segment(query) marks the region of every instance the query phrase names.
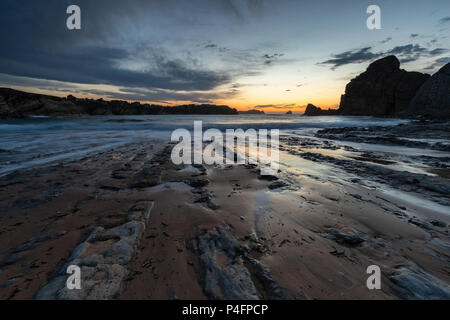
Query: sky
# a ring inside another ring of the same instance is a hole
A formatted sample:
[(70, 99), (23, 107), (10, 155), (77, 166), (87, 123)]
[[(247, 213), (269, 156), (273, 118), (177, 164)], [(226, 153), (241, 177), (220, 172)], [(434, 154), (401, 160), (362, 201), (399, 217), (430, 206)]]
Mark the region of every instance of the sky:
[[(140, 0), (115, 1), (111, 0), (1, 0), (0, 5), (0, 86), (60, 96), (74, 95), (80, 97), (129, 100), (170, 106), (187, 103), (203, 103), (224, 104), (239, 110), (258, 109), (267, 112), (303, 112), (308, 102), (323, 108), (336, 108), (348, 82), (366, 69), (370, 62), (393, 53), (400, 59), (402, 69), (433, 74), (450, 60), (450, 1), (446, 0), (386, 0), (317, 0), (313, 1), (291, 0)], [(81, 30), (70, 30), (66, 27), (67, 7), (74, 4), (81, 8)], [(378, 5), (381, 10), (381, 30), (369, 30), (365, 24), (369, 14), (365, 11), (369, 5)]]

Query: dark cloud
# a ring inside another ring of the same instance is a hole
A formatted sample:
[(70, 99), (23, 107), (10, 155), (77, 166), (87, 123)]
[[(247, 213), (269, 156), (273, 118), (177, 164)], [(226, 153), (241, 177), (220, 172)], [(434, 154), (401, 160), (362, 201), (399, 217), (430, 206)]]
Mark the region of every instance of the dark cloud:
[(423, 57), (432, 57), (444, 54), (449, 50), (442, 48), (438, 48), (431, 50), (416, 44), (410, 44), (406, 45), (398, 46), (384, 52), (372, 52), (372, 47), (367, 47), (334, 55), (333, 58), (319, 63), (319, 65), (330, 65), (332, 70), (344, 65), (365, 62), (370, 62), (382, 56), (393, 55), (397, 56), (402, 63), (415, 61)]
[(276, 104), (278, 105), (273, 104), (269, 104), (267, 105), (258, 105), (253, 107), (253, 109), (264, 109), (268, 108), (279, 109), (295, 109), (302, 108), (305, 106), (298, 106), (294, 104)]
[(271, 108), (275, 108), (278, 106), (271, 104), (267, 104), (269, 105), (259, 105), (252, 107), (255, 109), (260, 109)]
[(412, 38), (417, 38), (419, 35), (420, 34), (414, 33), (409, 36)]
[(396, 55), (399, 59), (401, 63), (404, 63), (414, 61), (420, 58), (420, 56), (426, 53), (427, 49), (420, 46), (421, 45), (416, 45), (408, 44), (410, 45), (397, 46), (390, 50), (391, 51), (386, 52), (387, 55)]
[(76, 95), (83, 95), (90, 94), (102, 96), (109, 99), (119, 99), (139, 101), (151, 101), (155, 102), (168, 103), (167, 101), (191, 101), (197, 103), (211, 103), (215, 99), (220, 99), (229, 98), (239, 94), (239, 90), (232, 87), (228, 90), (216, 91), (180, 91), (159, 89), (137, 88), (118, 88), (117, 91), (101, 89), (92, 89), (72, 83), (41, 79), (18, 77), (0, 73), (0, 86), (19, 87), (23, 86), (41, 90), (68, 93)]
[(161, 56), (153, 56), (154, 61), (157, 65), (157, 69), (150, 71), (137, 71), (124, 69), (117, 67), (117, 62), (130, 56), (127, 52), (120, 49), (101, 47), (84, 47), (78, 50), (65, 51), (55, 55), (45, 48), (38, 50), (21, 50), (13, 52), (6, 50), (0, 54), (0, 70), (4, 73), (18, 76), (87, 84), (105, 84), (121, 86), (133, 86), (179, 90), (209, 90), (227, 82), (229, 78), (222, 74), (204, 70), (196, 70), (189, 67), (181, 60), (168, 60)]
[(448, 51), (447, 49), (442, 48), (439, 48), (429, 51), (429, 54), (433, 56), (441, 55), (442, 54)]
[[(173, 21), (192, 25), (192, 17), (185, 12), (194, 12), (193, 8), (198, 8), (207, 3), (204, 15), (214, 17), (214, 13), (219, 13), (229, 19), (242, 19), (261, 12), (263, 6), (261, 2), (252, 0), (242, 1), (235, 5), (233, 1), (220, 0), (213, 3), (200, 0), (195, 0), (189, 3), (180, 3), (174, 0), (162, 1), (131, 0), (127, 1), (50, 0), (46, 1), (29, 0), (25, 3), (12, 0), (3, 0), (0, 4), (0, 36), (2, 40), (2, 49), (0, 53), (0, 72), (16, 76), (88, 84), (101, 84), (171, 90), (210, 90), (229, 82), (232, 76), (226, 72), (211, 70), (194, 59), (183, 59), (172, 55), (150, 37), (147, 47), (133, 41), (133, 33), (123, 34), (132, 20), (132, 26), (137, 28), (143, 25), (149, 27), (148, 21), (168, 24)], [(82, 10), (82, 29), (77, 31), (69, 31), (65, 26), (67, 16), (66, 9), (69, 4), (78, 4)], [(126, 61), (136, 62), (137, 51), (141, 55), (136, 67)], [(217, 44), (209, 43), (206, 48), (216, 48)], [(143, 17), (144, 12), (153, 18)], [(154, 13), (160, 11), (165, 14)]]
[(13, 76), (6, 74), (0, 72), (0, 86), (19, 86), (32, 87), (37, 89), (55, 91), (61, 91), (63, 92), (76, 90), (78, 88), (74, 84), (54, 81), (47, 80), (43, 79), (27, 78)]
[(280, 58), (284, 56), (284, 54), (280, 53), (275, 53), (273, 54), (264, 54), (263, 57), (265, 59), (264, 63), (267, 65), (270, 64)]
[(450, 57), (443, 57), (437, 59), (430, 65), (424, 68), (424, 70), (429, 71), (436, 71), (445, 65), (450, 62)]
[(338, 54), (332, 56), (334, 58), (318, 63), (324, 65), (331, 65), (333, 70), (339, 67), (344, 65), (356, 63), (360, 63), (370, 61), (380, 56), (381, 54), (371, 53), (372, 47), (366, 47), (360, 49), (348, 51)]
[(249, 15), (260, 16), (264, 11), (265, 8), (264, 1), (260, 0), (246, 0), (242, 1), (224, 0), (217, 0), (213, 1), (210, 1), (210, 3), (214, 3), (221, 12), (226, 12), (240, 22), (245, 22)]
[(392, 40), (392, 37), (387, 37), (387, 38), (381, 41), (379, 42), (383, 44), (384, 44)]
[(450, 16), (446, 16), (448, 17), (444, 17), (439, 20), (439, 22), (443, 24), (443, 23), (447, 23), (450, 22)]
[(419, 45), (415, 45), (409, 44), (410, 45), (397, 46), (384, 54), (387, 55), (395, 55), (399, 57), (400, 62), (404, 63), (418, 60), (422, 57), (431, 56), (437, 56), (443, 54), (448, 50), (442, 48), (438, 48), (433, 50), (430, 50)]
[(232, 90), (223, 92), (183, 92), (166, 90), (154, 89), (152, 90), (140, 88), (124, 88), (119, 90), (119, 92), (102, 90), (91, 89), (78, 91), (81, 93), (87, 93), (99, 95), (109, 99), (129, 100), (138, 101), (149, 101), (163, 103), (168, 103), (168, 101), (190, 101), (196, 103), (211, 103), (216, 99), (228, 97), (237, 94), (237, 92)]
[(284, 55), (280, 53), (275, 53), (273, 54), (265, 54), (264, 53), (263, 58), (268, 59), (272, 59), (276, 58), (281, 57)]
[(427, 49), (419, 45), (407, 44), (409, 45), (397, 46), (395, 47), (386, 53), (393, 54), (399, 54), (404, 55), (404, 54), (408, 55), (413, 54), (419, 54), (427, 52)]
[[(237, 1), (227, 0), (157, 1), (137, 0), (119, 1), (97, 0), (50, 0), (46, 1), (28, 0), (26, 4), (11, 0), (2, 0), (0, 4), (0, 36), (2, 40), (2, 49), (0, 53), (0, 72), (14, 76), (93, 85), (100, 84), (122, 87), (136, 87), (157, 90), (188, 91), (209, 91), (229, 83), (238, 77), (260, 75), (265, 69), (267, 64), (280, 58), (283, 54), (273, 54), (261, 60), (261, 51), (253, 49), (231, 48), (223, 47), (212, 41), (199, 38), (191, 41), (198, 43), (191, 46), (194, 50), (190, 51), (189, 43), (180, 34), (179, 30), (191, 31), (198, 27), (207, 37), (210, 26), (243, 23), (252, 18), (263, 14), (265, 5), (262, 0), (247, 0)], [(82, 30), (70, 31), (66, 28), (66, 7), (71, 4), (76, 4), (81, 7), (82, 21)], [(208, 49), (208, 57), (215, 55), (225, 66), (218, 67), (215, 63), (205, 63), (198, 51)], [(228, 94), (236, 94), (231, 90)]]

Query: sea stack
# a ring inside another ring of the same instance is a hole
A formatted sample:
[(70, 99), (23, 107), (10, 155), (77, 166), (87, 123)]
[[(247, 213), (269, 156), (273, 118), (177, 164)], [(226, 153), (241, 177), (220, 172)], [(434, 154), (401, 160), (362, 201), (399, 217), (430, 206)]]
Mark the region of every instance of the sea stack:
[(329, 108), (328, 110), (324, 110), (312, 104), (308, 104), (305, 110), (304, 115), (307, 116), (317, 116), (332, 115), (336, 115), (338, 114), (338, 110)]
[(430, 77), (429, 75), (417, 72), (408, 72), (400, 68), (400, 61), (394, 56), (388, 56), (371, 63), (366, 71), (349, 82), (346, 87), (345, 93), (341, 98), (339, 113), (343, 115), (358, 115), (381, 116), (392, 115), (405, 110), (420, 88)]

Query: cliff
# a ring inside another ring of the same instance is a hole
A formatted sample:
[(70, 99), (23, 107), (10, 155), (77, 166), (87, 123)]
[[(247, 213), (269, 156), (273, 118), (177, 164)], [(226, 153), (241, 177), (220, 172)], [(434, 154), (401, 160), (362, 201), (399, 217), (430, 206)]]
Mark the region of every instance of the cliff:
[(371, 63), (366, 71), (355, 78), (347, 84), (345, 92), (341, 99), (339, 113), (343, 115), (363, 115), (380, 116), (393, 115), (406, 109), (420, 88), (430, 77), (428, 74), (424, 74), (417, 72), (410, 72), (400, 69), (400, 61), (394, 56), (389, 56)]
[(134, 115), (157, 114), (238, 114), (238, 111), (227, 106), (203, 104), (201, 105), (183, 105), (171, 107), (166, 107), (158, 105), (141, 104), (136, 102), (132, 103), (125, 101), (112, 101), (85, 99), (81, 99), (71, 96), (64, 98), (38, 94), (28, 93), (7, 88), (0, 88), (0, 118), (23, 117), (31, 115), (56, 116), (87, 115)]

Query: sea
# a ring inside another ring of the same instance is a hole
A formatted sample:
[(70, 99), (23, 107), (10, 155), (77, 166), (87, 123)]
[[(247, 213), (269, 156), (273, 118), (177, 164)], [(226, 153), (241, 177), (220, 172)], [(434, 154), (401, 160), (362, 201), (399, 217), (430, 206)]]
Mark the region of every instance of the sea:
[(19, 119), (0, 119), (0, 176), (5, 175), (15, 170), (50, 164), (65, 161), (75, 160), (90, 154), (102, 152), (125, 144), (154, 140), (169, 141), (174, 130), (181, 128), (193, 131), (195, 121), (202, 121), (203, 129), (215, 128), (223, 131), (227, 129), (279, 129), (281, 134), (294, 134), (304, 136), (312, 136), (318, 130), (323, 128), (344, 127), (367, 127), (376, 125), (383, 126), (395, 125), (409, 120), (386, 118), (340, 116), (308, 117), (296, 115), (265, 114), (267, 115), (150, 115), (126, 116), (51, 117), (35, 116)]

